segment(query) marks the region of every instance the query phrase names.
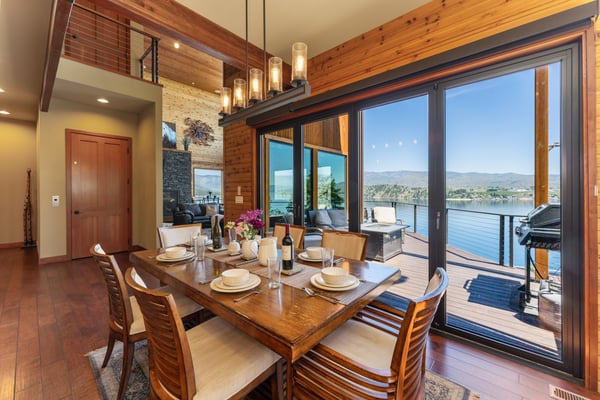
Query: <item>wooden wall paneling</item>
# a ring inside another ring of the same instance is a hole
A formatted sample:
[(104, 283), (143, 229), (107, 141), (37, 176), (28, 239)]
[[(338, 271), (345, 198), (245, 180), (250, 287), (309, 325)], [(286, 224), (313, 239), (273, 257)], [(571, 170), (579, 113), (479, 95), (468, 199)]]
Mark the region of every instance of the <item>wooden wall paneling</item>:
[(451, 0), (441, 1), (437, 0), (429, 3), (409, 13), (310, 59), (308, 71), (313, 95), (317, 94), (391, 70), (464, 45), (589, 2), (589, 0), (570, 0), (559, 2), (548, 2), (544, 0), (533, 0), (526, 2), (507, 2), (500, 0)]
[[(244, 121), (224, 128), (224, 152), (223, 156), (224, 166), (224, 197), (225, 221), (232, 221), (238, 218), (241, 213), (251, 209), (257, 208), (257, 176), (256, 172), (257, 158), (256, 159), (257, 146), (256, 131), (250, 127), (246, 126)], [(235, 200), (238, 185), (241, 187), (241, 194), (244, 200), (242, 204), (236, 204)]]

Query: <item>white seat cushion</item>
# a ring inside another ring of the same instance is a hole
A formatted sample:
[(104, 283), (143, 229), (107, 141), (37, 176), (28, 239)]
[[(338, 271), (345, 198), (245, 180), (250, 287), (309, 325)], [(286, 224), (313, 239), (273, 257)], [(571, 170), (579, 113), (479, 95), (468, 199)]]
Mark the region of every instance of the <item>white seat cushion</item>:
[(395, 209), (392, 207), (373, 207), (373, 213), (374, 219), (380, 224), (395, 224), (396, 220)]
[(251, 382), (258, 376), (280, 359), (280, 356), (220, 318), (216, 316), (186, 332), (193, 360), (197, 393), (193, 399), (204, 399), (209, 400), (229, 398)]
[(138, 304), (137, 299), (133, 296), (129, 296), (132, 312), (132, 323), (130, 327), (130, 333), (131, 335), (143, 332), (145, 332), (145, 326), (142, 314)]
[(346, 356), (364, 365), (372, 368), (389, 369), (391, 364), (393, 353), (397, 338), (393, 335), (384, 332), (359, 321), (353, 320), (349, 320), (320, 342), (341, 354)]

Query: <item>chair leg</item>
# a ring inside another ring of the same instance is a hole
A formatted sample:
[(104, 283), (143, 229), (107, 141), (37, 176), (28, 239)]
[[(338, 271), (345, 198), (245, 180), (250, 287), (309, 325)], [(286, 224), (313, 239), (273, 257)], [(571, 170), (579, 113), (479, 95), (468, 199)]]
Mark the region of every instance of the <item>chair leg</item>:
[(106, 366), (111, 355), (114, 347), (115, 341), (114, 333), (111, 331), (109, 333), (109, 338), (108, 340), (106, 353), (101, 367), (103, 368)]
[(130, 374), (132, 367), (133, 357), (135, 349), (135, 343), (129, 343), (125, 340), (123, 343), (123, 364), (121, 376), (119, 386), (119, 390), (117, 400), (121, 400), (127, 387)]

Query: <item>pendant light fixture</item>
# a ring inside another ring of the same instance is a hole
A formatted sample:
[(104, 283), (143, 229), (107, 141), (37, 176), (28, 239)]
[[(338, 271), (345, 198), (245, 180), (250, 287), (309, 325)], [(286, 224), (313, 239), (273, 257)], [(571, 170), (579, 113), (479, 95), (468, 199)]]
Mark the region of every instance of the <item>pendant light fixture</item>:
[[(245, 55), (247, 80), (239, 78), (234, 80), (233, 93), (230, 88), (221, 87), (221, 110), (219, 114), (223, 117), (219, 121), (219, 126), (226, 126), (280, 107), (309, 96), (311, 91), (307, 79), (307, 47), (305, 43), (297, 42), (292, 45), (292, 60), (291, 83), (292, 89), (283, 91), (283, 62), (281, 58), (273, 56), (266, 61), (266, 0), (263, 0), (263, 52), (264, 56), (263, 65), (267, 72), (257, 68), (248, 68), (248, 0), (245, 3), (246, 11), (246, 46)], [(263, 77), (267, 80), (266, 85), (263, 81)]]

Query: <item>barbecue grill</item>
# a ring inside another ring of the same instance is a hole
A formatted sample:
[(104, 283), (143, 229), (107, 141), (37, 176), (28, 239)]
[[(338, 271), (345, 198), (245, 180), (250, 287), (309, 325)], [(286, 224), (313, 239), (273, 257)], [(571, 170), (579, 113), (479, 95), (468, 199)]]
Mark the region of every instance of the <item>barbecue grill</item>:
[(521, 219), (521, 225), (515, 228), (515, 233), (517, 236), (520, 244), (525, 246), (526, 261), (525, 266), (525, 293), (526, 301), (530, 301), (531, 297), (530, 284), (530, 265), (532, 264), (531, 251), (532, 248), (538, 248), (550, 250), (560, 250), (560, 244), (561, 240), (560, 231), (561, 226), (560, 211), (560, 204), (550, 203), (544, 203), (534, 209), (525, 217)]

